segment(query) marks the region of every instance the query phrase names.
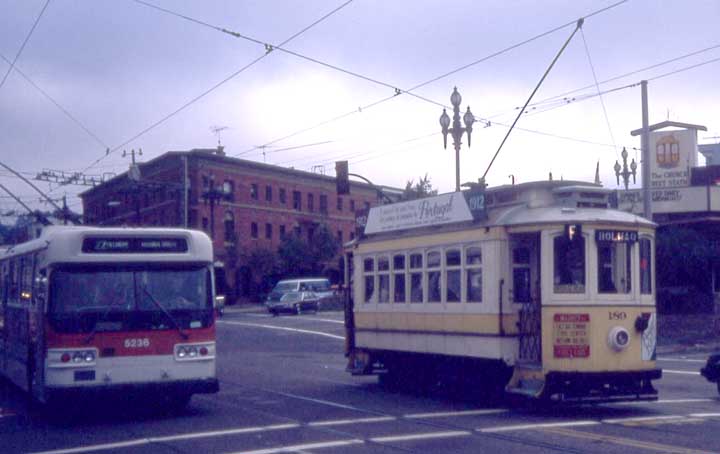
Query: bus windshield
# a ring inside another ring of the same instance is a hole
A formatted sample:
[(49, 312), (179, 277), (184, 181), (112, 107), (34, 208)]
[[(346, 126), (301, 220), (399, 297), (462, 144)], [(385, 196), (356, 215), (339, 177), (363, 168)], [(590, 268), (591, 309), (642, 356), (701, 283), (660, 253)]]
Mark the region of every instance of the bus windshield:
[(176, 329), (175, 320), (182, 329), (206, 327), (212, 323), (212, 310), (210, 272), (207, 267), (199, 266), (184, 268), (144, 268), (130, 267), (85, 266), (57, 268), (51, 275), (51, 280), (48, 311), (51, 324), (59, 332), (90, 332), (159, 329)]

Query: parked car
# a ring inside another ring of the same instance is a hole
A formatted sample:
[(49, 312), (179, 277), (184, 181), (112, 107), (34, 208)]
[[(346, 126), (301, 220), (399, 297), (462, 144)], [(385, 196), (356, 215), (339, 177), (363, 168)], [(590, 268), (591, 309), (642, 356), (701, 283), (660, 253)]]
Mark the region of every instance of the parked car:
[(708, 381), (717, 383), (718, 392), (720, 393), (720, 354), (712, 354), (708, 359), (705, 366), (701, 370), (701, 375), (705, 377)]
[(314, 292), (306, 291), (292, 291), (283, 294), (277, 301), (272, 301), (268, 300), (266, 303), (268, 310), (273, 316), (277, 316), (279, 313), (284, 312), (299, 314), (306, 312), (310, 312), (317, 313), (319, 308), (319, 300), (317, 296)]
[(307, 291), (315, 293), (319, 301), (330, 299), (336, 294), (331, 287), (328, 279), (324, 278), (299, 278), (295, 279), (287, 279), (279, 281), (275, 286), (266, 299), (266, 303), (279, 301), (282, 296), (289, 292), (300, 292)]

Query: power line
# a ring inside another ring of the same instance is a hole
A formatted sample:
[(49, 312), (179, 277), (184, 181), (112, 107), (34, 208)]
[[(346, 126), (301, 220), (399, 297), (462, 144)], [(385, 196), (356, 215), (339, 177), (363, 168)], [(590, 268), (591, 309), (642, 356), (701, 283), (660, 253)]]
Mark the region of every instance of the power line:
[(714, 59), (703, 62), (683, 68), (669, 72), (647, 79), (647, 81), (651, 81), (655, 80), (683, 72), (692, 69), (720, 61), (720, 57)]
[[(185, 109), (206, 96), (235, 77), (256, 64), (267, 56), (270, 52), (266, 52), (221, 81), (199, 95), (193, 98), (174, 111), (154, 123), (121, 144), (106, 152), (106, 154), (96, 160), (84, 169), (83, 172), (89, 170), (108, 156), (113, 153), (162, 124)], [(291, 41), (343, 8), (354, 0), (349, 0), (344, 3), (303, 29), (281, 43), (283, 45)], [(168, 13), (177, 14), (156, 6), (139, 0), (134, 0), (139, 3)], [(181, 17), (203, 25), (210, 26), (209, 25), (185, 16)]]
[[(581, 36), (593, 77), (602, 108), (612, 143), (615, 145), (615, 140), (610, 123), (606, 108), (600, 89), (596, 73), (584, 33), (584, 32), (581, 28)], [(617, 154), (617, 147), (615, 147), (616, 156)]]
[[(270, 145), (306, 132), (366, 110), (381, 104), (395, 98), (400, 94), (407, 94), (446, 108), (446, 105), (420, 97), (412, 93), (413, 91), (488, 60), (558, 31), (576, 23), (578, 21), (571, 21), (518, 43), (510, 46), (448, 72), (405, 90), (396, 88), (395, 93), (391, 95), (369, 104), (303, 129), (266, 143), (265, 145)], [(593, 12), (582, 18), (589, 18), (627, 2), (629, 0), (623, 0)], [(234, 155), (239, 156), (246, 154), (255, 150), (255, 147)], [(380, 84), (387, 87), (392, 87), (392, 85), (381, 82)], [(479, 118), (480, 121), (487, 123), (487, 120)]]
[(37, 26), (39, 22), (50, 2), (50, 0), (46, 0), (46, 2), (43, 7), (32, 26), (29, 32), (26, 36), (20, 48), (16, 54), (13, 60), (3, 78), (0, 82), (0, 90), (7, 79), (9, 75), (12, 71), (16, 63)]
[[(104, 148), (109, 148), (109, 146), (75, 117), (44, 90), (34, 82), (18, 67), (14, 65), (14, 70), (24, 79), (50, 101), (65, 115), (76, 124), (92, 138)], [(0, 54), (0, 58), (9, 64), (12, 64), (4, 55)]]

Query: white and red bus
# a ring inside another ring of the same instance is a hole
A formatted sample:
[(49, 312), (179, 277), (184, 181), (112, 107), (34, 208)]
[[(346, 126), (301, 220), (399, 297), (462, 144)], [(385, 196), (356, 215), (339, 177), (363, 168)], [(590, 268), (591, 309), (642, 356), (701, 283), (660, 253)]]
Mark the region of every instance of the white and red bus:
[(38, 239), (14, 246), (0, 255), (0, 373), (42, 403), (59, 399), (111, 394), (153, 396), (175, 405), (185, 405), (194, 393), (217, 393), (215, 328), (212, 244), (203, 232), (177, 229), (65, 227), (48, 227)]

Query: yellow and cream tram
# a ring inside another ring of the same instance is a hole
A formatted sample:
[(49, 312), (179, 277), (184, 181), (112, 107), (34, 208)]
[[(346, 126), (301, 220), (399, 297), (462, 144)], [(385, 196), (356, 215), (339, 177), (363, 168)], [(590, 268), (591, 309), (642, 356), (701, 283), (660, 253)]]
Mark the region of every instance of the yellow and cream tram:
[(375, 207), (369, 211), (363, 233), (347, 247), (347, 263), (351, 263), (346, 275), (353, 285), (346, 314), (348, 369), (355, 375), (379, 374), (383, 382), (393, 382), (450, 373), (480, 387), (500, 382), (508, 392), (539, 399), (574, 401), (651, 400), (658, 398), (651, 381), (662, 376), (655, 363), (656, 329), (654, 266), (654, 224), (646, 219), (608, 207), (610, 191), (586, 182), (547, 181), (451, 193), (423, 199)]

